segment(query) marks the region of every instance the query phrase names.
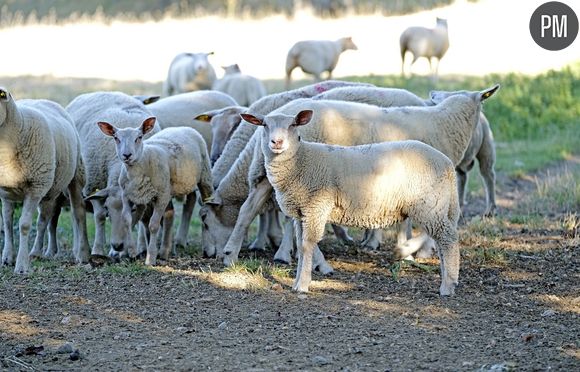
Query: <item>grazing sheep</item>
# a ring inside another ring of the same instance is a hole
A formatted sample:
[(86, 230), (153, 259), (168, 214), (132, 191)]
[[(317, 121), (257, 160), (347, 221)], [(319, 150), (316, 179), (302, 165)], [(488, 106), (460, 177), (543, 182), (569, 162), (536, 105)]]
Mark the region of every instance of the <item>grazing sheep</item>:
[[(143, 121), (141, 128), (118, 128), (106, 122), (98, 122), (99, 127), (105, 135), (113, 137), (116, 143), (116, 152), (123, 165), (118, 182), (122, 191), (123, 217), (125, 235), (129, 235), (133, 221), (132, 212), (132, 205), (145, 206), (152, 204), (153, 210), (148, 223), (150, 238), (147, 248), (146, 265), (155, 265), (157, 257), (157, 235), (163, 214), (174, 196), (185, 196), (195, 202), (195, 190), (199, 189), (202, 201), (208, 199), (213, 192), (210, 164), (205, 142), (199, 133), (191, 128), (185, 127), (164, 129), (147, 140), (143, 140), (144, 136), (154, 129), (156, 119), (151, 117)], [(160, 258), (167, 259), (171, 248), (165, 244), (160, 253)]]
[(212, 129), (207, 124), (197, 120), (193, 120), (197, 115), (206, 111), (237, 105), (237, 102), (230, 96), (222, 92), (206, 90), (208, 91), (198, 91), (179, 94), (170, 97), (166, 97), (147, 105), (147, 107), (158, 120), (158, 125), (162, 128), (185, 126), (190, 127), (196, 130), (201, 134), (205, 141), (209, 152), (211, 152), (212, 136)]
[[(415, 27), (410, 27), (403, 31), (400, 37), (400, 47), (402, 62), (401, 74), (404, 76), (405, 55), (407, 51), (411, 52), (413, 56), (411, 67), (419, 57), (424, 57), (428, 59), (431, 72), (435, 78), (437, 76), (439, 64), (449, 47), (448, 28), (447, 19), (437, 18), (435, 28)], [(432, 66), (432, 59), (437, 59), (437, 63), (434, 70)]]
[(241, 122), (241, 118), (239, 114), (246, 111), (249, 107), (239, 106), (229, 106), (223, 108), (205, 112), (195, 117), (194, 120), (209, 123), (211, 130), (211, 137), (212, 139), (210, 156), (212, 167), (220, 156), (225, 146)]
[(347, 50), (358, 50), (357, 46), (353, 42), (351, 37), (344, 37), (334, 41), (326, 40), (306, 40), (295, 43), (288, 52), (286, 60), (286, 89), (290, 89), (291, 75), (293, 70), (298, 66), (306, 73), (314, 75), (316, 81), (321, 81), (321, 75), (324, 71), (328, 71), (328, 79), (332, 79), (332, 73), (338, 62), (341, 53)]
[(248, 106), (267, 94), (266, 88), (260, 79), (250, 75), (242, 74), (237, 64), (224, 67), (225, 73), (221, 79), (216, 80), (213, 86), (213, 89), (227, 94), (234, 98), (239, 105), (244, 106)]
[[(294, 116), (302, 110), (311, 110), (315, 112), (312, 125), (304, 128), (303, 136), (306, 140), (347, 146), (379, 142), (415, 139), (427, 143), (445, 154), (456, 164), (460, 162), (477, 125), (482, 101), (490, 97), (500, 86), (495, 86), (481, 92), (471, 92), (469, 96), (457, 95), (447, 98), (437, 106), (429, 107), (400, 107), (384, 108), (360, 103), (329, 100), (298, 99), (289, 103), (273, 112)], [(256, 153), (250, 171), (250, 185), (259, 185), (249, 195), (241, 209), (234, 229), (223, 251), (225, 256), (224, 262), (230, 264), (236, 261), (241, 245), (240, 237), (249, 225), (248, 221), (254, 218), (256, 211), (262, 209), (261, 201), (268, 199), (272, 189), (265, 179), (265, 170)], [(289, 261), (289, 254), (283, 255), (280, 249), (274, 258), (284, 261)]]
[(15, 203), (22, 202), (22, 210), (19, 222), (19, 247), (15, 265), (15, 273), (26, 274), (30, 271), (30, 266), (28, 246), (34, 211), (38, 208), (37, 233), (35, 243), (30, 255), (35, 256), (42, 254), (45, 231), (50, 222), (49, 245), (46, 255), (51, 255), (57, 250), (56, 223), (52, 218), (56, 213), (58, 199), (63, 193), (67, 195), (71, 202), (74, 235), (73, 252), (77, 262), (87, 262), (89, 257), (84, 205), (81, 192), (84, 179), (84, 172), (80, 151), (80, 143), (71, 118), (59, 104), (48, 100), (35, 100), (27, 99), (15, 101), (6, 89), (0, 87), (0, 194), (5, 236), (2, 257), (2, 264), (12, 264), (14, 259), (13, 254), (13, 215)]
[(174, 57), (169, 68), (167, 78), (163, 85), (163, 96), (170, 96), (176, 94), (199, 90), (207, 90), (211, 89), (216, 79), (216, 74), (213, 67), (208, 60), (208, 56), (213, 55), (213, 51), (209, 53), (181, 53)]
[[(221, 156), (216, 162), (212, 169), (215, 190), (213, 199), (200, 209), (200, 216), (204, 222), (202, 226), (202, 243), (204, 255), (211, 257), (215, 255), (219, 257), (223, 256), (222, 250), (236, 225), (236, 221), (243, 218), (238, 218), (241, 206), (248, 197), (249, 188), (248, 179), (248, 174), (254, 151), (254, 144), (248, 142), (255, 131), (255, 126), (242, 122), (227, 143)], [(311, 97), (329, 90), (343, 86), (360, 85), (371, 85), (367, 84), (333, 80), (314, 84), (293, 90), (265, 96), (250, 106), (250, 110), (265, 114), (295, 99), (306, 97)], [(257, 212), (250, 219), (247, 223), (251, 223)]]
[[(345, 147), (302, 141), (297, 127), (310, 123), (313, 112), (305, 109), (294, 116), (277, 113), (263, 115), (241, 114), (245, 121), (263, 127), (261, 144), (268, 179), (274, 188), (279, 206), (285, 214), (295, 219), (296, 237), (299, 253), (297, 272), (293, 287), (295, 291), (308, 292), (310, 282), (314, 249), (323, 236), (325, 224), (329, 222), (362, 228), (373, 228), (386, 227), (410, 217), (429, 235), (436, 241), (440, 260), (441, 280), (440, 295), (445, 296), (453, 295), (458, 281), (460, 256), (457, 241), (457, 224), (460, 212), (456, 190), (456, 179), (454, 165), (444, 154), (419, 141), (400, 141), (350, 147)], [(402, 248), (398, 247), (398, 255), (402, 256)]]
[[(114, 144), (102, 135), (96, 123), (102, 121), (113, 123), (118, 127), (139, 127), (143, 120), (153, 115), (143, 103), (123, 92), (93, 92), (79, 95), (67, 105), (66, 110), (73, 119), (79, 135), (83, 161), (86, 171), (86, 180), (83, 190), (86, 200), (91, 202), (93, 209), (95, 224), (95, 236), (92, 251), (93, 255), (104, 255), (105, 237), (105, 223), (107, 216), (111, 219), (111, 235), (121, 235), (115, 230), (121, 227), (121, 194), (118, 184), (118, 177), (121, 170), (121, 163), (116, 156)], [(131, 256), (137, 255), (133, 245), (124, 246), (122, 242), (110, 241), (111, 253), (128, 251)], [(155, 132), (161, 129), (156, 125)]]
[[(461, 161), (456, 167), (458, 182), (459, 203), (462, 209), (465, 204), (465, 198), (468, 173), (473, 167), (477, 158), (481, 175), (486, 189), (486, 208), (483, 215), (487, 217), (493, 216), (496, 210), (495, 195), (495, 172), (494, 168), (496, 157), (493, 136), (489, 122), (482, 111), (477, 128), (473, 134), (471, 141)], [(453, 92), (433, 91), (430, 94), (430, 104), (437, 104), (449, 96), (458, 94), (469, 95), (469, 91), (457, 91)]]

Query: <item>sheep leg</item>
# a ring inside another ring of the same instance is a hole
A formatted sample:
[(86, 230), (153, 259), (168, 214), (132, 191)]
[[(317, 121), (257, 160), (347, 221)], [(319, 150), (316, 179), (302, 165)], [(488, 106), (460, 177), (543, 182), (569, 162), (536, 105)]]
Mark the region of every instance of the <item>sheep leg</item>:
[(48, 227), (49, 231), (48, 238), (48, 245), (44, 252), (44, 257), (49, 258), (57, 256), (60, 252), (59, 251), (57, 237), (57, 230), (58, 220), (60, 216), (61, 212), (61, 204), (59, 203), (54, 210)]
[(38, 206), (41, 198), (37, 197), (26, 196), (23, 202), (22, 211), (19, 223), (20, 234), (19, 241), (19, 248), (16, 261), (15, 270), (15, 274), (28, 274), (30, 271), (30, 262), (28, 252), (29, 235), (32, 225), (32, 220), (34, 211)]
[(274, 257), (274, 262), (285, 264), (290, 264), (292, 260), (291, 255), (294, 248), (294, 242), (293, 219), (289, 217), (285, 217), (284, 228), (284, 232), (282, 241)]
[(39, 211), (37, 219), (37, 231), (36, 236), (33, 247), (29, 254), (29, 258), (37, 257), (41, 257), (43, 252), (44, 244), (44, 239), (47, 227), (51, 218), (56, 205), (56, 200), (52, 199), (41, 201), (38, 207)]
[(161, 203), (157, 202), (154, 207), (154, 209), (148, 225), (150, 236), (149, 243), (147, 247), (147, 253), (145, 263), (145, 265), (149, 265), (152, 266), (156, 265), (156, 261), (158, 252), (157, 243), (157, 238), (160, 227), (161, 220), (163, 216), (167, 203)]
[(267, 236), (269, 243), (271, 247), (279, 247), (281, 243), (283, 237), (283, 233), (280, 221), (279, 215), (280, 211), (277, 207), (272, 209), (268, 213), (269, 222)]
[[(407, 218), (402, 222), (399, 225), (397, 236), (397, 247), (402, 246), (408, 241), (412, 238), (412, 225), (411, 221)], [(402, 257), (407, 260), (414, 260), (412, 253)]]
[(231, 266), (236, 262), (249, 226), (258, 213), (263, 207), (267, 200), (271, 197), (273, 189), (267, 178), (263, 178), (250, 193), (240, 209), (240, 213), (233, 231), (223, 251), (224, 255), (224, 264), (227, 266)]
[(430, 238), (424, 231), (418, 236), (407, 240), (402, 243), (398, 243), (395, 249), (394, 254), (395, 259), (402, 259), (413, 260), (413, 253), (421, 250), (424, 245), (429, 242)]
[(378, 249), (380, 247), (382, 240), (382, 229), (370, 229), (365, 231), (365, 236), (366, 236), (361, 243), (361, 244), (365, 249), (374, 250)]
[(436, 243), (440, 262), (441, 279), (440, 294), (442, 296), (452, 296), (458, 283), (458, 279), (460, 262), (460, 254), (457, 242), (457, 232), (451, 225), (451, 223), (447, 223), (441, 230), (436, 230), (434, 238)]
[(495, 174), (494, 167), (495, 151), (491, 145), (484, 143), (483, 149), (476, 155), (479, 163), (480, 173), (484, 181), (486, 189), (486, 210), (483, 216), (492, 217), (495, 213), (496, 209), (495, 192)]
[(355, 240), (348, 234), (348, 229), (342, 226), (331, 224), (334, 233), (338, 239), (344, 243), (351, 243)]
[(315, 250), (318, 248), (317, 244), (322, 238), (324, 234), (326, 218), (327, 214), (323, 212), (317, 211), (316, 219), (310, 220), (297, 221), (295, 224), (296, 236), (297, 242), (301, 241), (301, 245), (298, 246), (299, 255), (296, 279), (293, 286), (293, 290), (301, 292), (308, 292), (310, 281), (311, 283), (311, 274), (313, 267), (313, 258)]
[(267, 212), (259, 215), (258, 226), (258, 230), (256, 238), (250, 245), (249, 248), (251, 250), (259, 250), (264, 251), (266, 244), (266, 236), (270, 221), (269, 222), (268, 214)]
[(11, 265), (14, 263), (13, 242), (13, 218), (14, 206), (12, 202), (2, 199), (2, 211), (4, 234), (4, 244), (2, 256), (2, 265)]
[(104, 255), (105, 235), (105, 225), (107, 213), (102, 202), (98, 200), (91, 200), (93, 208), (94, 217), (95, 225), (95, 236), (93, 246), (91, 252), (94, 255)]
[(466, 203), (466, 187), (468, 179), (468, 174), (464, 170), (457, 168), (456, 167), (457, 185), (460, 209), (464, 209), (463, 208)]
[(174, 209), (168, 206), (164, 214), (163, 218), (162, 240), (162, 245), (161, 250), (159, 254), (160, 258), (164, 260), (168, 260), (170, 251), (171, 253), (172, 247), (173, 237), (172, 230), (174, 218)]
[(74, 240), (73, 249), (73, 253), (77, 263), (85, 263), (89, 261), (89, 255), (90, 257), (88, 238), (86, 220), (86, 211), (82, 193), (82, 185), (74, 181), (68, 187), (69, 192), (70, 204), (71, 209)]
[(313, 263), (313, 270), (315, 271), (319, 271), (321, 274), (326, 275), (330, 274), (334, 271), (333, 270), (332, 266), (326, 261), (323, 254), (320, 249), (318, 245), (316, 245), (314, 250)]
[(148, 243), (148, 234), (147, 229), (144, 223), (140, 222), (138, 226), (137, 248), (135, 254), (136, 252), (135, 257), (137, 257), (146, 251)]
[(186, 247), (189, 228), (194, 209), (197, 196), (195, 192), (194, 192), (187, 195), (183, 207), (181, 219), (177, 234), (175, 238), (175, 247)]

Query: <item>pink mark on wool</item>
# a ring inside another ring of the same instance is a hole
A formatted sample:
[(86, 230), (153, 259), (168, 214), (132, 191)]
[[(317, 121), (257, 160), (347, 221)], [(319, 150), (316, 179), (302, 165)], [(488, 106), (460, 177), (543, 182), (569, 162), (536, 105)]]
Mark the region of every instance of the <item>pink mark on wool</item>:
[(314, 87), (317, 92), (320, 93), (324, 92), (328, 90), (323, 84), (316, 84), (315, 87)]

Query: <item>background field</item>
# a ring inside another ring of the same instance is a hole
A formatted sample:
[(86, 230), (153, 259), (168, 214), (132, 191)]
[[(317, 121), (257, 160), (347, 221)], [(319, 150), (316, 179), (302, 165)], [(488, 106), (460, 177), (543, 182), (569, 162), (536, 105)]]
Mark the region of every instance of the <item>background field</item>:
[[(519, 28), (535, 2), (501, 2), (508, 14), (489, 15), (500, 2), (480, 0), (388, 19), (376, 13), (359, 18), (351, 8), (349, 19), (319, 19), (299, 8), (292, 21), (283, 16), (258, 20), (219, 18), (224, 28), (240, 26), (240, 35), (260, 35), (265, 25), (301, 26), (294, 34), (281, 26), (275, 30), (287, 39), (317, 32), (329, 35), (339, 29), (357, 32), (364, 48), (343, 58), (338, 78), (408, 89), (425, 98), (430, 90), (479, 90), (500, 82), (502, 89), (483, 106), (497, 141), (497, 217), (484, 219), (485, 194), (475, 165), (469, 181), (468, 205), (459, 226), (462, 257), (459, 290), (453, 299), (438, 297), (438, 259), (396, 263), (388, 250), (395, 242), (394, 230), (387, 230), (385, 248), (370, 253), (356, 245), (340, 245), (330, 233), (320, 245), (336, 272), (330, 277), (315, 275), (312, 294), (299, 296), (290, 290), (295, 268), (272, 264), (273, 249), (263, 252), (243, 251), (240, 265), (225, 269), (218, 260), (201, 258), (199, 219), (192, 221), (188, 247), (165, 264), (150, 269), (139, 262), (112, 263), (97, 267), (71, 264), (70, 258), (34, 262), (34, 272), (26, 278), (12, 274), (13, 268), (0, 267), (0, 365), (7, 370), (220, 370), (404, 371), (431, 370), (443, 371), (580, 370), (580, 299), (577, 286), (580, 281), (580, 55), (577, 42), (564, 53), (546, 54), (522, 39)], [(118, 90), (133, 94), (159, 94), (168, 56), (190, 39), (169, 42), (152, 58), (141, 55), (151, 30), (180, 32), (188, 24), (214, 24), (218, 17), (168, 19), (169, 10), (160, 5), (153, 21), (115, 26), (114, 13), (105, 1), (100, 20), (67, 26), (63, 8), (62, 26), (12, 26), (5, 11), (16, 12), (8, 6), (19, 3), (23, 12), (32, 2), (4, 2), (0, 18), (8, 19), (0, 33), (8, 50), (15, 48), (14, 37), (40, 45), (44, 37), (52, 37), (57, 50), (71, 41), (65, 35), (93, 28), (106, 42), (102, 45), (91, 35), (75, 55), (51, 61), (42, 58), (30, 61), (32, 52), (9, 53), (0, 81), (17, 98), (50, 98), (64, 105), (80, 93), (97, 90)], [(413, 77), (401, 78), (397, 59), (382, 64), (367, 58), (375, 53), (396, 56), (390, 34), (373, 32), (382, 19), (396, 37), (401, 26), (413, 21), (430, 25), (436, 12), (456, 16), (452, 23), (456, 42), (442, 63), (442, 76), (435, 82), (424, 75), (426, 66), (419, 64)], [(287, 47), (270, 47), (270, 59), (247, 65), (251, 72), (265, 79), (269, 93), (281, 91), (279, 51)], [(121, 51), (107, 37), (130, 31), (141, 35), (137, 47)], [(58, 238), (65, 253), (71, 251), (70, 215), (62, 215)], [(489, 25), (470, 34), (481, 43), (477, 52), (458, 37), (469, 23)], [(231, 52), (219, 37), (214, 42), (222, 54), (245, 58), (239, 51), (245, 45), (233, 37)], [(309, 79), (297, 73), (294, 87), (310, 83)], [(515, 35), (501, 35), (509, 18)], [(368, 49), (380, 38), (386, 41), (371, 53)], [(192, 45), (209, 46), (191, 34)], [(80, 359), (70, 358), (74, 349), (79, 349)], [(412, 2), (430, 8), (435, 2)], [(97, 67), (110, 63), (110, 73)], [(353, 228), (352, 233), (359, 239), (362, 233)], [(94, 226), (89, 214), (91, 240)], [(109, 2), (122, 8), (126, 2)]]

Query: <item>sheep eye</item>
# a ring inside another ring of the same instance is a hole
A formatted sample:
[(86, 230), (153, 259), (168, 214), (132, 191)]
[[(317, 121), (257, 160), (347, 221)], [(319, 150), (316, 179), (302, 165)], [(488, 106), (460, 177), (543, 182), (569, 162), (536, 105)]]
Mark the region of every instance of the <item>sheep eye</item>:
[(2, 91), (0, 91), (0, 98), (6, 98), (6, 92)]
[(113, 137), (116, 143), (119, 144), (120, 143), (120, 139), (119, 141), (118, 137), (115, 136)]
[(141, 142), (142, 136), (140, 136), (136, 138), (135, 143), (138, 143), (140, 140)]

